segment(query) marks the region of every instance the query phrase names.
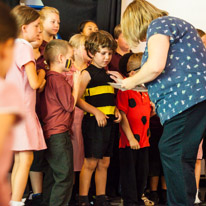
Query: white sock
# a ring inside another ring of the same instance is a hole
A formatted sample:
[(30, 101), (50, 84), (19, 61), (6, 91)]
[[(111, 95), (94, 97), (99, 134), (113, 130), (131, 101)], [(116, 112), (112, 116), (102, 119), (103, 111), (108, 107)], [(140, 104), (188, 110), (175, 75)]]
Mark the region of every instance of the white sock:
[(22, 202), (14, 201), (10, 201), (10, 206), (23, 206), (26, 205)]
[(197, 190), (195, 200), (194, 204), (195, 203), (196, 204), (201, 203), (201, 202), (198, 196), (199, 190), (198, 188)]

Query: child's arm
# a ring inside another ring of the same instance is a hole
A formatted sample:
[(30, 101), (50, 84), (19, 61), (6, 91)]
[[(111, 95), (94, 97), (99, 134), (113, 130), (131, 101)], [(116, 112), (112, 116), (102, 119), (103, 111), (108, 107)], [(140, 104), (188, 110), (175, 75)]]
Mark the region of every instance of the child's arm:
[(0, 123), (1, 127), (0, 132), (0, 154), (1, 156), (2, 149), (7, 137), (10, 130), (14, 123), (15, 123), (16, 119), (16, 115), (14, 114), (0, 114)]
[(81, 77), (81, 83), (80, 90), (78, 98), (77, 105), (79, 107), (83, 110), (94, 115), (97, 121), (99, 127), (103, 127), (107, 124), (107, 120), (106, 119), (110, 118), (107, 116), (102, 112), (93, 106), (89, 104), (80, 97), (82, 97), (91, 78), (88, 72), (87, 71), (83, 71)]
[(155, 104), (152, 102), (150, 102), (151, 107), (151, 111), (150, 116), (151, 117), (155, 115), (156, 115), (155, 108)]
[(130, 127), (128, 120), (125, 113), (124, 112), (120, 110), (121, 116), (122, 116), (122, 120), (121, 120), (120, 124), (125, 134), (126, 135), (130, 145), (131, 149), (140, 149), (140, 146), (138, 142), (135, 138)]
[(81, 81), (80, 74), (81, 74), (80, 71), (79, 72), (78, 70), (74, 72), (73, 75), (73, 87), (72, 94), (74, 98), (74, 108), (77, 102), (79, 91)]
[(116, 106), (115, 109), (115, 113), (114, 114), (116, 119), (113, 121), (116, 123), (120, 123), (120, 122), (122, 118), (119, 110)]
[(43, 82), (45, 75), (46, 74), (44, 70), (42, 69), (38, 70), (38, 75), (36, 69), (34, 62), (31, 61), (24, 65), (25, 67), (26, 72), (31, 88), (35, 90), (39, 88)]

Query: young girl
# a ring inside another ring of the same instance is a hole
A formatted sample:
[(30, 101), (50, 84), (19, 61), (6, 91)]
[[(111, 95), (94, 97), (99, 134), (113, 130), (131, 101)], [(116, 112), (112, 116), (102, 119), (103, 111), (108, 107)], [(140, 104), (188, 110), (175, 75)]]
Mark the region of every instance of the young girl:
[(17, 32), (17, 27), (14, 18), (10, 15), (10, 11), (4, 4), (0, 3), (0, 123), (1, 127), (0, 132), (0, 166), (1, 164), (0, 171), (0, 205), (9, 205), (10, 195), (10, 190), (8, 182), (8, 172), (11, 164), (12, 156), (11, 148), (13, 135), (12, 135), (11, 131), (13, 127), (23, 116), (23, 109), (20, 92), (13, 84), (7, 83), (4, 79), (7, 72), (11, 65), (13, 58), (14, 39), (16, 38)]
[(59, 31), (60, 23), (59, 11), (55, 8), (46, 6), (40, 10), (40, 17), (43, 24), (43, 40), (46, 41), (42, 43), (47, 43), (52, 40), (54, 39), (58, 32)]
[[(74, 120), (72, 126), (72, 133), (71, 137), (73, 148), (73, 153), (74, 171), (75, 173), (80, 172), (83, 164), (84, 158), (84, 153), (83, 140), (81, 127), (82, 125), (82, 121), (84, 114), (84, 113), (80, 108), (76, 107), (75, 106), (74, 116)], [(87, 67), (90, 59), (87, 55), (84, 45), (85, 43), (85, 36), (81, 34), (75, 34), (77, 35), (73, 35), (70, 39), (69, 42), (73, 48), (74, 52), (73, 60), (74, 59), (71, 69), (70, 68), (69, 72), (65, 72), (66, 79), (72, 87), (73, 85), (73, 73), (77, 70), (81, 71)], [(76, 178), (74, 176), (74, 184), (72, 197), (71, 201), (75, 202), (75, 197), (78, 190), (78, 187), (76, 183), (75, 185), (75, 180)]]
[(16, 128), (13, 148), (12, 148), (15, 153), (14, 168), (13, 166), (11, 182), (12, 186), (12, 197), (11, 206), (24, 205), (21, 201), (27, 181), (30, 167), (33, 160), (33, 150), (39, 150), (46, 149), (46, 145), (44, 139), (42, 130), (39, 122), (35, 112), (36, 94), (36, 90), (45, 84), (45, 70), (40, 69), (37, 74), (35, 65), (35, 61), (31, 44), (29, 42), (35, 41), (39, 38), (40, 28), (40, 22), (39, 13), (33, 9), (29, 7), (25, 6), (17, 6), (12, 10), (12, 14), (16, 19), (17, 24), (19, 31), (19, 39), (16, 40), (14, 58), (14, 63), (7, 75), (6, 78), (8, 82), (12, 82), (20, 89), (23, 100), (26, 113), (26, 117), (24, 122)]
[(86, 20), (82, 22), (81, 22), (78, 28), (78, 33), (80, 33), (86, 36), (88, 36), (93, 32), (95, 32), (99, 30), (97, 25), (94, 21), (90, 20)]

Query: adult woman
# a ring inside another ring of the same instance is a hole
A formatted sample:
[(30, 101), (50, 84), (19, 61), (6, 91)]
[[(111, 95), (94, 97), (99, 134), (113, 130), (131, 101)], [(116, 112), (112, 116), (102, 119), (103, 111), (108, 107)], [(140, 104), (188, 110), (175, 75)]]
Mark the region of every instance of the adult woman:
[[(130, 89), (140, 84), (146, 83), (151, 101), (155, 103), (157, 113), (164, 127), (164, 131), (159, 143), (159, 147), (168, 190), (168, 205), (179, 206), (193, 206), (196, 191), (196, 187), (194, 173), (194, 168), (198, 147), (203, 133), (206, 127), (206, 51), (202, 42), (193, 26), (185, 21), (174, 17), (167, 16), (167, 12), (160, 10), (144, 0), (135, 0), (127, 8), (124, 13), (121, 25), (124, 37), (132, 49), (138, 45), (139, 41), (144, 41), (146, 38), (146, 47), (142, 62), (142, 67), (137, 74), (132, 77), (122, 80), (122, 88)], [(112, 74), (117, 76), (114, 72), (109, 72)]]

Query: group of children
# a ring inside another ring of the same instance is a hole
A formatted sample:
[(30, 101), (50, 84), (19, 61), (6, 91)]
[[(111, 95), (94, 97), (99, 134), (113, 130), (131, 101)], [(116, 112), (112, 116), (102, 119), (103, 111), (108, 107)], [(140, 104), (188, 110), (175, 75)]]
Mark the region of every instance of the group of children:
[[(71, 37), (69, 41), (56, 39), (60, 24), (59, 13), (57, 9), (50, 7), (45, 7), (39, 12), (27, 6), (17, 6), (10, 12), (1, 3), (0, 8), (0, 85), (0, 121), (2, 129), (0, 131), (0, 161), (3, 166), (6, 154), (10, 160), (12, 154), (8, 154), (9, 140), (13, 139), (12, 148), (14, 152), (14, 163), (12, 167), (11, 184), (11, 196), (6, 183), (6, 174), (9, 169), (9, 160), (4, 170), (0, 169), (0, 205), (23, 206), (22, 199), (29, 175), (33, 192), (32, 205), (59, 206), (68, 205), (72, 195), (72, 190), (75, 183), (75, 173), (80, 172), (79, 178), (78, 205), (83, 206), (91, 205), (88, 196), (93, 173), (95, 173), (96, 196), (95, 201), (96, 206), (109, 206), (106, 195), (107, 172), (113, 152), (118, 147), (119, 162), (120, 182), (121, 194), (124, 206), (147, 205), (154, 205), (154, 202), (148, 200), (144, 195), (149, 173), (150, 177), (150, 186), (157, 204), (157, 188), (159, 175), (163, 176), (157, 146), (162, 130), (158, 117), (155, 115), (154, 108), (147, 93), (130, 90), (124, 91), (116, 90), (108, 83), (113, 81), (110, 76), (108, 71), (119, 71), (123, 77), (133, 76), (140, 69), (142, 53), (134, 54), (130, 52), (129, 48), (122, 35), (119, 24), (114, 31), (114, 37), (106, 31), (98, 30), (98, 26), (92, 21), (83, 21), (78, 28), (79, 33)], [(166, 185), (162, 177), (162, 191), (164, 195), (164, 204), (166, 201)], [(9, 132), (13, 127), (13, 138), (9, 138)], [(153, 150), (149, 150), (150, 143), (155, 145)], [(14, 60), (12, 61), (12, 51), (14, 46)], [(154, 120), (150, 122), (151, 115)], [(153, 144), (153, 138), (157, 139)]]

